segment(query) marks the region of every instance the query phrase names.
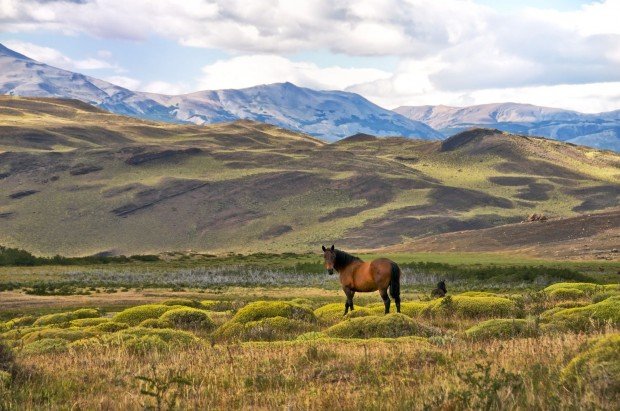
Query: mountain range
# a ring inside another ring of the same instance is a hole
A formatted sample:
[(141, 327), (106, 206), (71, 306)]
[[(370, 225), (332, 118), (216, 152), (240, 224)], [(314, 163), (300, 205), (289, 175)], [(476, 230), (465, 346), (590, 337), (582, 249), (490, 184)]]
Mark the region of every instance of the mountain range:
[(545, 137), (567, 142), (599, 148), (620, 151), (620, 110), (595, 114), (588, 114), (562, 109), (537, 106), (528, 104), (508, 103), (496, 103), (462, 107), (453, 107), (441, 105), (433, 106), (402, 106), (393, 110), (413, 120), (424, 122), (439, 131), (445, 136), (449, 136), (472, 127), (489, 127), (513, 133)]
[(299, 87), (290, 83), (277, 83), (241, 89), (209, 90), (180, 95), (165, 95), (130, 90), (102, 80), (43, 64), (5, 47), (0, 44), (0, 94), (30, 97), (69, 98), (79, 100), (114, 113), (143, 119), (176, 123), (191, 123), (199, 125), (233, 121), (241, 119), (259, 121), (317, 137), (325, 141), (332, 142), (357, 133), (379, 136), (400, 136), (427, 139), (441, 139), (472, 127), (488, 127), (519, 134), (541, 136), (586, 146), (620, 151), (620, 110), (596, 114), (586, 114), (568, 110), (513, 103), (488, 104), (466, 107), (430, 106), (402, 106), (392, 111), (379, 107), (358, 94), (340, 91), (322, 91)]
[(432, 139), (442, 138), (441, 134), (428, 126), (376, 105), (357, 94), (339, 91), (320, 91), (299, 87), (289, 83), (279, 83), (236, 90), (214, 90), (174, 96), (132, 91), (102, 80), (50, 66), (31, 59), (0, 44), (0, 94), (35, 97), (72, 98), (91, 104), (114, 113), (151, 120), (182, 123), (207, 124), (246, 119), (264, 122), (315, 136), (327, 141), (333, 141), (360, 132), (381, 136), (394, 135)]

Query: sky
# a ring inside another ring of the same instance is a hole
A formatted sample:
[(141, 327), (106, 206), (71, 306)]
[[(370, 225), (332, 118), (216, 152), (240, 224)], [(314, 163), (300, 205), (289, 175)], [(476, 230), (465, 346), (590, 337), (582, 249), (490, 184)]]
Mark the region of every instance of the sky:
[(288, 81), (304, 87), (355, 92), (389, 109), (404, 105), (444, 105), (461, 106), (499, 102), (514, 102), (564, 108), (585, 112), (620, 110), (620, 0), (592, 1), (560, 0), (137, 0), (0, 0), (0, 42), (8, 47), (47, 64), (96, 77), (135, 90), (169, 94), (179, 94), (208, 89), (237, 88)]

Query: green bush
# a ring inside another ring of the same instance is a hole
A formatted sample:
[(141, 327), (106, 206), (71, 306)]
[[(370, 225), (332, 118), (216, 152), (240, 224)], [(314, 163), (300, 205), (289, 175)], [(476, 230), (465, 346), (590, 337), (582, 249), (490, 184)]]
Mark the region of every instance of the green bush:
[(586, 389), (591, 390), (600, 397), (610, 399), (616, 396), (620, 393), (620, 334), (613, 334), (598, 339), (586, 350), (572, 359), (566, 367), (562, 370), (561, 377), (563, 383), (571, 386), (575, 386), (579, 389)]
[(129, 308), (117, 313), (112, 319), (117, 322), (124, 323), (135, 326), (147, 319), (159, 318), (164, 313), (177, 307), (173, 306), (169, 306), (161, 304), (150, 304), (148, 305), (142, 305)]
[(232, 320), (223, 325), (215, 331), (214, 337), (220, 340), (261, 341), (266, 341), (287, 340), (292, 339), (301, 334), (311, 331), (315, 331), (315, 325), (303, 321), (281, 317), (268, 317), (257, 321), (251, 321), (244, 323), (237, 322)]
[(317, 322), (316, 316), (310, 309), (290, 302), (282, 301), (257, 301), (249, 304), (239, 310), (232, 319), (231, 321), (239, 323), (245, 323), (254, 321), (258, 321), (265, 318), (282, 317), (293, 320), (297, 320), (309, 322)]
[(41, 326), (61, 324), (68, 323), (73, 320), (79, 319), (90, 318), (95, 318), (100, 316), (99, 310), (94, 309), (81, 309), (70, 312), (66, 312), (46, 315), (40, 317), (32, 324), (36, 326)]
[(68, 341), (64, 339), (58, 338), (46, 338), (37, 340), (27, 344), (22, 348), (22, 353), (27, 354), (43, 354), (65, 352), (68, 348)]
[(312, 310), (313, 308), (313, 301), (309, 300), (311, 299), (301, 298), (295, 298), (290, 301), (290, 302), (297, 305), (305, 307)]
[(190, 333), (185, 331), (170, 329), (159, 329), (140, 327), (134, 327), (111, 334), (106, 334), (103, 339), (104, 344), (111, 344), (123, 346), (132, 352), (142, 354), (150, 352), (154, 350), (170, 350), (182, 347), (188, 347), (198, 343), (199, 339)]
[(295, 340), (300, 341), (312, 341), (324, 339), (325, 339), (329, 337), (323, 332), (315, 331), (311, 331), (300, 335), (295, 338)]
[(331, 337), (346, 338), (393, 338), (407, 336), (422, 336), (426, 337), (439, 334), (438, 330), (422, 324), (403, 314), (394, 313), (381, 316), (373, 316), (354, 318), (334, 325), (326, 330), (325, 334)]
[(12, 319), (6, 322), (6, 323), (9, 327), (9, 329), (13, 328), (18, 327), (30, 326), (31, 325), (36, 321), (37, 317), (30, 315), (26, 315), (28, 316), (24, 316)]
[(530, 337), (538, 335), (538, 331), (535, 322), (522, 319), (491, 319), (480, 323), (466, 330), (465, 333), (467, 337), (477, 340), (490, 339), (507, 339), (517, 337)]
[(582, 307), (563, 309), (556, 312), (547, 317), (549, 322), (544, 328), (551, 330), (561, 330), (584, 331), (599, 328), (609, 323), (613, 326), (620, 324), (620, 297), (610, 297), (598, 303), (589, 305)]
[(183, 306), (195, 308), (205, 308), (199, 301), (190, 299), (178, 298), (176, 299), (169, 299), (161, 302), (160, 304), (170, 306)]
[(569, 300), (577, 300), (582, 299), (586, 297), (586, 293), (578, 288), (565, 288), (559, 287), (561, 288), (555, 288), (548, 292), (549, 297), (556, 301)]
[(555, 290), (560, 289), (572, 289), (581, 291), (587, 294), (592, 294), (596, 292), (596, 291), (600, 291), (604, 290), (604, 287), (600, 285), (592, 283), (578, 282), (574, 283), (562, 282), (560, 283), (556, 283), (549, 286), (544, 289), (545, 292), (549, 293)]
[(96, 333), (100, 332), (107, 333), (111, 333), (115, 332), (129, 328), (128, 324), (111, 321), (108, 321), (88, 328)]
[(160, 321), (170, 324), (174, 328), (192, 330), (212, 331), (215, 327), (215, 323), (213, 321), (205, 311), (189, 307), (184, 307), (182, 308), (177, 308), (166, 312), (159, 317)]
[(206, 310), (213, 311), (222, 312), (226, 311), (233, 310), (241, 306), (241, 303), (237, 302), (237, 303), (229, 301), (209, 300), (204, 300), (200, 302)]
[(592, 296), (592, 301), (593, 303), (597, 303), (602, 301), (610, 297), (619, 296), (620, 296), (620, 292), (616, 290), (608, 290), (601, 292), (597, 293)]
[(61, 339), (69, 341), (75, 341), (80, 339), (89, 338), (97, 334), (94, 332), (83, 328), (73, 327), (71, 328), (44, 328), (44, 329), (26, 334), (20, 339), (26, 344), (43, 339)]
[[(428, 306), (428, 302), (416, 301), (401, 302), (401, 313), (410, 317), (417, 317), (421, 316), (424, 310)], [(376, 315), (384, 314), (384, 303), (376, 303), (368, 306), (372, 313)], [(391, 312), (396, 312), (396, 307), (392, 302), (391, 307)]]
[(151, 328), (169, 328), (172, 326), (166, 322), (159, 319), (151, 319), (153, 318), (142, 321), (139, 325), (140, 327)]
[(111, 320), (107, 318), (103, 318), (99, 317), (100, 318), (86, 318), (78, 319), (70, 321), (69, 325), (75, 327), (85, 327), (94, 326), (108, 322)]
[(449, 296), (431, 301), (423, 310), (423, 315), (440, 316), (454, 315), (465, 318), (504, 317), (509, 317), (513, 315), (517, 312), (517, 304), (512, 300), (502, 297), (480, 297), (460, 296), (459, 295), (452, 297)]
[(458, 294), (458, 296), (479, 297), (498, 297), (499, 295), (494, 293), (481, 291), (469, 291)]
[(358, 307), (351, 311), (344, 317), (344, 303), (332, 303), (320, 307), (314, 310), (314, 314), (318, 319), (321, 322), (325, 324), (331, 324), (347, 318), (352, 318), (371, 315), (372, 314), (371, 310), (365, 307)]

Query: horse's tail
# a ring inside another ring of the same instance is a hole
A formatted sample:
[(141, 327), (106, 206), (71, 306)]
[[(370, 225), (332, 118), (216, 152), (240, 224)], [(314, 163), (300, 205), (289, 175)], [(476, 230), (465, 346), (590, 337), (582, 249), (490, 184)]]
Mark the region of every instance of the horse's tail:
[(389, 286), (389, 290), (390, 294), (395, 300), (400, 301), (400, 277), (401, 271), (397, 264), (391, 261), (391, 277)]

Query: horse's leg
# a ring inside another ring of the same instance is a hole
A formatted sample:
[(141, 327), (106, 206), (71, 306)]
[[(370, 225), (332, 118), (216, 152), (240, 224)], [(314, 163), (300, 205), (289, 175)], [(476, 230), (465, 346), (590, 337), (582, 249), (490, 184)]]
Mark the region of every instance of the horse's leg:
[(352, 311), (353, 309), (353, 303), (352, 298), (353, 300), (354, 291), (352, 290), (348, 287), (343, 287), (343, 291), (345, 292), (347, 299), (345, 303), (345, 310), (344, 315), (348, 314), (349, 307)]
[(385, 306), (385, 314), (388, 314), (390, 309), (390, 300), (388, 296), (387, 288), (385, 289), (381, 289), (379, 290), (380, 294)]

